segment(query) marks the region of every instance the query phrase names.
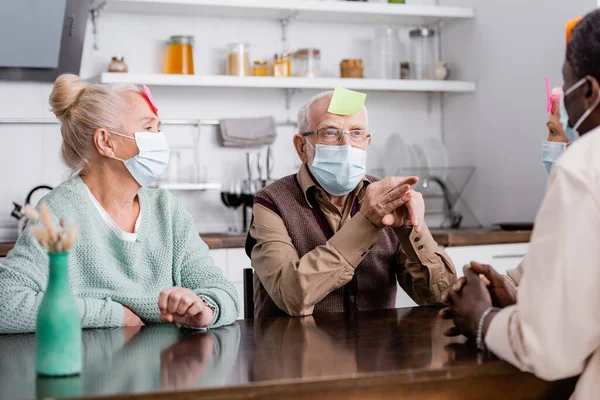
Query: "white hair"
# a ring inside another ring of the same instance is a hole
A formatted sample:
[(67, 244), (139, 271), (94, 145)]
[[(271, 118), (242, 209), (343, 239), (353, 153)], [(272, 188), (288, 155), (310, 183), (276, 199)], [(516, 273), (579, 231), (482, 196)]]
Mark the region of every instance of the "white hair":
[[(304, 103), (299, 110), (297, 119), (298, 123), (298, 129), (300, 133), (308, 132), (310, 128), (311, 118), (311, 108), (313, 104), (322, 99), (328, 98), (331, 99), (335, 91), (331, 90), (329, 91), (322, 92), (314, 96)], [(367, 109), (364, 104), (362, 109), (365, 115), (365, 119), (368, 124), (368, 114)]]
[(111, 85), (91, 84), (72, 74), (60, 75), (56, 80), (49, 100), (52, 110), (61, 123), (62, 143), (62, 158), (73, 173), (77, 173), (90, 164), (95, 149), (93, 134), (97, 128), (119, 129), (130, 106), (123, 96), (126, 92), (141, 92), (137, 86), (128, 84)]

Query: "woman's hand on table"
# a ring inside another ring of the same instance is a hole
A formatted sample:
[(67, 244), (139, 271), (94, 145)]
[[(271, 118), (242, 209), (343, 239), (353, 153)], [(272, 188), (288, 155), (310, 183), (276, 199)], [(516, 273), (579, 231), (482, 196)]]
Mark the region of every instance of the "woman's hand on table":
[(211, 324), (214, 318), (214, 311), (195, 293), (190, 289), (179, 287), (174, 287), (162, 291), (159, 297), (158, 304), (160, 311), (160, 319), (165, 322), (176, 323), (192, 327), (201, 328), (206, 327)]
[(132, 327), (143, 326), (144, 324), (140, 317), (138, 316), (134, 313), (128, 308), (124, 306), (123, 305), (124, 311), (124, 318), (123, 322), (122, 327)]

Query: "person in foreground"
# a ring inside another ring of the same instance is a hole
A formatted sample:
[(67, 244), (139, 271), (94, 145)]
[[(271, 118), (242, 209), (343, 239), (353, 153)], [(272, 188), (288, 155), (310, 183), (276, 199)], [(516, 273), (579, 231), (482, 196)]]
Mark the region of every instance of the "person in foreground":
[[(596, 398), (600, 390), (600, 321), (597, 317), (600, 301), (597, 289), (600, 279), (600, 162), (598, 155), (600, 144), (600, 9), (586, 16), (576, 27), (568, 45), (563, 72), (566, 108), (570, 124), (581, 136), (560, 158), (553, 167), (545, 197), (536, 219), (528, 253), (523, 262), (524, 273), (517, 298), (511, 284), (489, 266), (473, 263), (465, 269), (465, 276), (456, 283), (445, 298), (450, 306), (441, 311), (443, 317), (453, 319), (456, 326), (448, 331), (449, 335), (461, 334), (476, 338), (480, 348), (488, 347), (493, 353), (523, 370), (531, 372), (544, 380), (556, 380), (581, 374), (573, 398), (578, 399)], [(490, 282), (488, 289), (477, 274), (484, 274)]]
[[(553, 166), (570, 145), (573, 142), (578, 139), (578, 135), (573, 127), (569, 126), (568, 117), (565, 105), (565, 96), (562, 88), (554, 88), (553, 93), (551, 113), (548, 119), (547, 124), (548, 132), (546, 140), (542, 142), (542, 155), (541, 153), (542, 164), (547, 174), (550, 175)], [(515, 269), (508, 270), (506, 274), (511, 283), (515, 286), (519, 286), (523, 273), (522, 265), (520, 263)], [(572, 30), (579, 22), (582, 18), (581, 17), (569, 21), (566, 26), (566, 43), (568, 43), (572, 34)]]
[[(146, 323), (173, 322), (193, 328), (216, 327), (233, 323), (239, 314), (236, 290), (224, 277), (209, 255), (207, 245), (203, 243), (194, 228), (191, 216), (170, 193), (164, 190), (145, 188), (161, 175), (167, 165), (169, 153), (164, 135), (159, 130), (159, 119), (149, 91), (144, 92), (132, 85), (113, 87), (88, 83), (73, 75), (63, 75), (57, 79), (50, 97), (52, 110), (61, 122), (63, 160), (75, 174), (42, 199), (57, 217), (79, 227), (80, 233), (69, 259), (70, 282), (78, 303), (84, 328), (98, 328), (142, 325)], [(48, 280), (48, 255), (31, 234), (31, 222), (7, 257), (0, 265), (0, 333), (31, 332), (35, 330), (36, 315)]]
[(327, 112), (333, 93), (324, 92), (309, 100), (301, 109), (298, 116), (299, 132), (293, 139), (294, 146), (303, 164), (297, 174), (280, 179), (257, 193), (254, 206), (254, 219), (247, 238), (246, 249), (255, 270), (255, 314), (257, 318), (289, 314), (295, 316), (323, 313), (394, 308), (398, 283), (419, 304), (440, 304), (442, 293), (457, 279), (452, 260), (437, 245), (424, 222), (424, 204), (422, 196), (410, 188), (418, 181), (415, 177), (389, 177), (380, 181), (365, 175), (367, 150), (371, 141), (365, 108), (350, 117)]

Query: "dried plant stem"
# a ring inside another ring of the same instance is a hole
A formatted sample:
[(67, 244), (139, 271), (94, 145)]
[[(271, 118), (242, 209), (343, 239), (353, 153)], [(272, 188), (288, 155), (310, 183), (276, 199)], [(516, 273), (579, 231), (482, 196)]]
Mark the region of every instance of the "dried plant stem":
[(61, 219), (59, 225), (56, 224), (51, 211), (47, 204), (43, 203), (40, 207), (39, 213), (33, 207), (26, 207), (25, 210), (29, 219), (34, 221), (41, 220), (42, 225), (35, 225), (31, 227), (31, 232), (42, 246), (50, 251), (55, 253), (68, 251), (73, 248), (79, 229), (76, 225), (69, 230), (67, 220)]

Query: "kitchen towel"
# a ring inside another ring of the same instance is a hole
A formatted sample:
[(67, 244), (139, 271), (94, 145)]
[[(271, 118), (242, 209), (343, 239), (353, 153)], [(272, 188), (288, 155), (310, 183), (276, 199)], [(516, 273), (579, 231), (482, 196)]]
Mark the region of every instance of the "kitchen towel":
[(239, 147), (241, 148), (256, 147), (273, 144), (276, 137), (275, 121), (273, 117), (263, 117), (259, 118), (223, 119), (220, 123), (220, 129), (222, 140), (223, 147)]

